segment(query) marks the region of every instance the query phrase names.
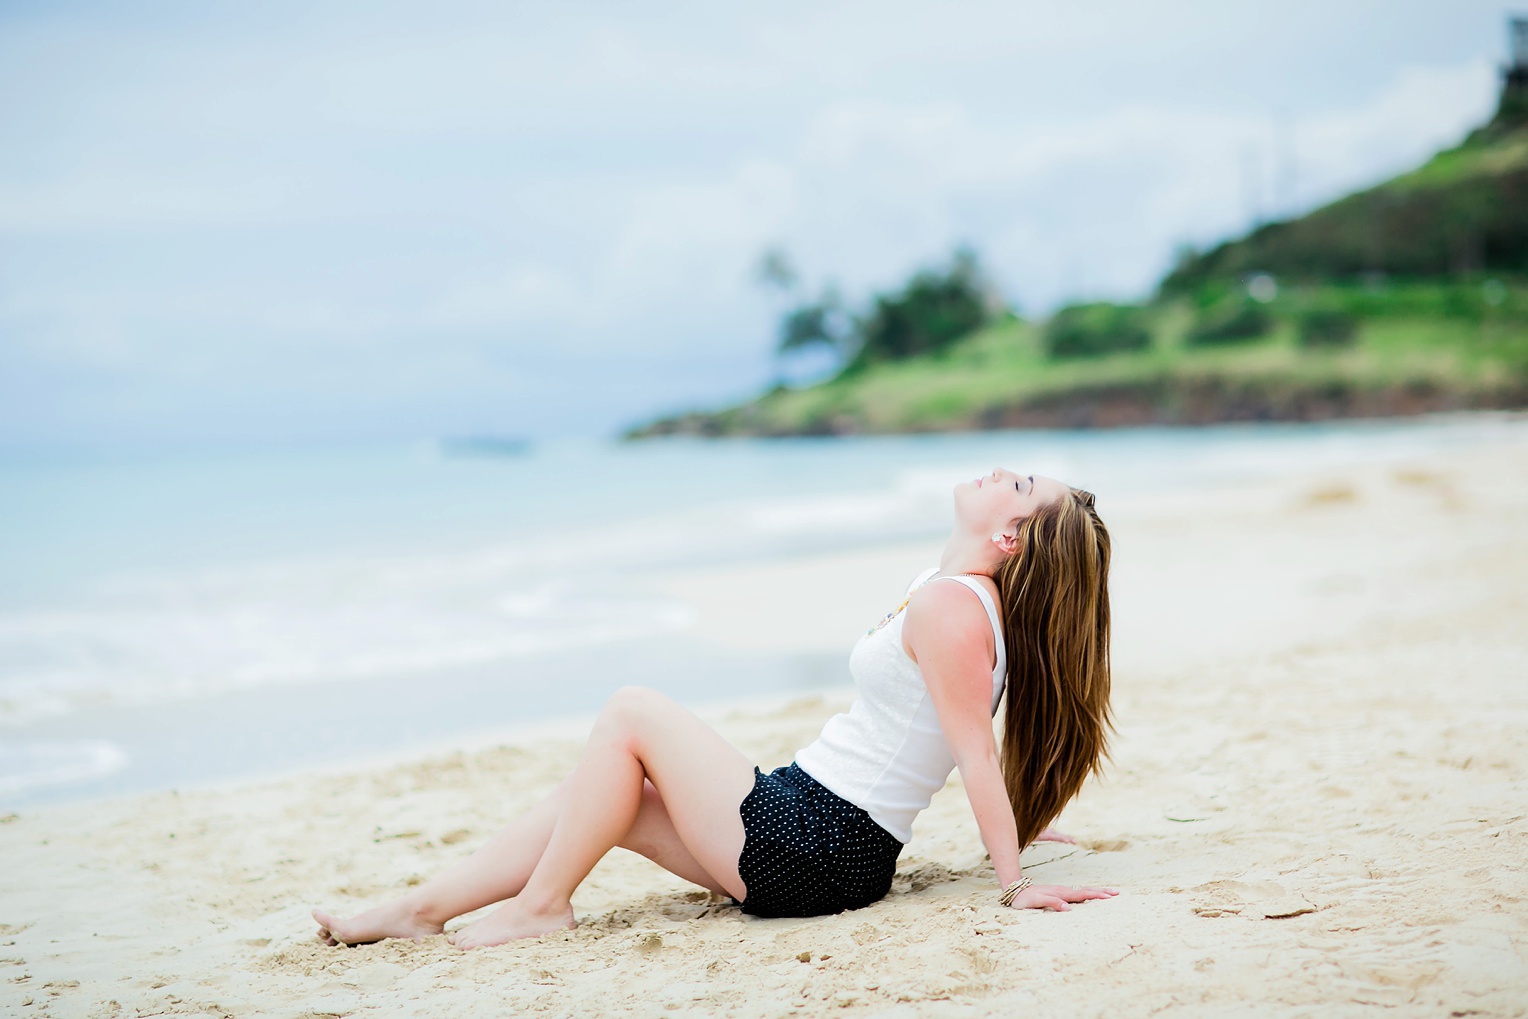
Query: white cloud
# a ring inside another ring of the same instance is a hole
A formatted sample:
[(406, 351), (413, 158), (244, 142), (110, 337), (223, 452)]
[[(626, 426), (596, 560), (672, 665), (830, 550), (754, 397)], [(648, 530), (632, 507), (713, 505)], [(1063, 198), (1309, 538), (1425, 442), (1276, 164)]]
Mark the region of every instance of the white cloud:
[(444, 327), (494, 327), (554, 322), (579, 323), (587, 320), (586, 312), (589, 302), (582, 299), (587, 293), (565, 275), (539, 265), (517, 264), (502, 271), (489, 273), (449, 290), (423, 314), (423, 323)]
[[(1448, 36), (1464, 20), (1501, 17), (1481, 0), (1448, 12), (1363, 1), (1285, 4), (1278, 12), (1179, 0), (1166, 6), (974, 4), (954, 8), (856, 3), (745, 10), (698, 4), (660, 20), (648, 8), (535, 6), (476, 11), (260, 6), (225, 22), (167, 18), (153, 27), (40, 17), (0, 33), (0, 360), (106, 373), (173, 408), (189, 377), (254, 391), (290, 386), (293, 375), (367, 406), (416, 382), (420, 405), (496, 384), (529, 384), (552, 356), (606, 365), (628, 378), (737, 371), (739, 392), (766, 378), (770, 304), (750, 287), (748, 272), (764, 245), (784, 241), (813, 280), (833, 278), (861, 297), (969, 240), (983, 252), (1001, 284), (1031, 312), (1075, 296), (1144, 293), (1182, 239), (1209, 242), (1246, 225), (1248, 165), (1272, 205), (1282, 129), (1295, 156), (1299, 199), (1306, 206), (1405, 168), (1485, 116), (1495, 91), (1490, 58)], [(668, 407), (682, 388), (646, 397)], [(1383, 13), (1386, 35), (1368, 33)]]
[(916, 260), (934, 257), (964, 239), (991, 253), (1001, 276), (1019, 293), (1044, 307), (1088, 289), (1122, 295), (1143, 290), (1157, 277), (1178, 240), (1208, 241), (1245, 226), (1253, 212), (1274, 213), (1279, 162), (1292, 156), (1305, 207), (1403, 170), (1482, 120), (1494, 96), (1493, 73), (1483, 60), (1452, 67), (1408, 69), (1366, 103), (1293, 121), (1285, 130), (1293, 139), (1289, 156), (1278, 150), (1279, 123), (1272, 117), (1129, 105), (1075, 123), (1038, 130), (983, 119), (951, 103), (902, 105), (858, 100), (831, 105), (812, 121), (778, 172), (793, 179), (796, 196), (787, 232), (813, 265), (845, 266), (853, 283), (886, 285)]
[(1391, 85), (1367, 103), (1314, 116), (1294, 125), (1295, 143), (1301, 167), (1311, 177), (1310, 197), (1319, 202), (1409, 168), (1437, 150), (1460, 141), (1465, 131), (1484, 122), (1495, 108), (1498, 72), (1489, 60), (1475, 59), (1452, 67), (1403, 67)]

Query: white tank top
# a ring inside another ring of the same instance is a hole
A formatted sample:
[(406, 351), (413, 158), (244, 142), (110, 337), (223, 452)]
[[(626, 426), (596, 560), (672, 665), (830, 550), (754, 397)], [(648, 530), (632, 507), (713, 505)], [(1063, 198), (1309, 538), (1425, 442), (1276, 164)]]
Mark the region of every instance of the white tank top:
[[(842, 798), (864, 809), (876, 822), (904, 843), (910, 841), (913, 820), (945, 783), (955, 763), (919, 667), (904, 651), (902, 637), (905, 612), (900, 612), (889, 622), (859, 639), (849, 659), (858, 695), (848, 711), (831, 717), (816, 741), (796, 754), (796, 763), (818, 782)], [(999, 615), (990, 595), (980, 582), (966, 575), (935, 578), (965, 584), (981, 598), (994, 631), (996, 662), (992, 675), (991, 711), (995, 713), (1003, 691), (1006, 671), (1005, 647)], [(920, 575), (908, 589), (909, 595), (938, 572), (931, 568)]]

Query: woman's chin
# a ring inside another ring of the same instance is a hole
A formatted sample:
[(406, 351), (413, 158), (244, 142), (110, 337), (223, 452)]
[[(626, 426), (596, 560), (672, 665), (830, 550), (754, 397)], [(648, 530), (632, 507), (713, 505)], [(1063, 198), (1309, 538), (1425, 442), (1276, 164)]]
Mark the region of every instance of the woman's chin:
[(975, 489), (972, 483), (964, 483), (955, 487), (952, 501), (956, 520), (960, 521), (965, 518), (968, 505), (975, 493)]

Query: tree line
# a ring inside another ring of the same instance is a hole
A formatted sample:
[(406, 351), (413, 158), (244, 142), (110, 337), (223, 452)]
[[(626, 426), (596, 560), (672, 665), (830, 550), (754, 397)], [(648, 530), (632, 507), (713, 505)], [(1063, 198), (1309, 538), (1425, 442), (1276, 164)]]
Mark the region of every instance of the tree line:
[(825, 348), (835, 355), (843, 374), (851, 374), (877, 362), (894, 361), (938, 352), (1005, 315), (1011, 314), (985, 275), (975, 251), (965, 247), (956, 250), (946, 265), (918, 270), (901, 288), (873, 295), (862, 308), (850, 308), (833, 284), (824, 284), (811, 296), (787, 254), (778, 248), (764, 252), (755, 274), (760, 285), (785, 297), (790, 303), (778, 322), (776, 349), (781, 356), (811, 348)]

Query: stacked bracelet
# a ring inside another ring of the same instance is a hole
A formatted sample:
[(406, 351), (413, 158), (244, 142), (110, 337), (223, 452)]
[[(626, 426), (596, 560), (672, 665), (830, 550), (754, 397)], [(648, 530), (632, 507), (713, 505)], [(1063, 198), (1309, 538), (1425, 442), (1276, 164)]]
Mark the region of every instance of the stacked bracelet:
[(1032, 884), (1032, 880), (1027, 877), (1023, 877), (1005, 887), (1000, 897), (1001, 906), (1007, 907), (1011, 906), (1015, 898)]

